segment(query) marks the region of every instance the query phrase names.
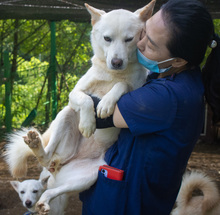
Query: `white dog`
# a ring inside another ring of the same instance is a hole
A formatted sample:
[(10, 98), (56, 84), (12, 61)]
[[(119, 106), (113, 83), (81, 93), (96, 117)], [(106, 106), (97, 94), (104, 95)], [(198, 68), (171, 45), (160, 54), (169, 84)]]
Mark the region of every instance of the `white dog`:
[[(18, 133), (13, 134), (10, 138), (6, 155), (6, 160), (9, 165), (12, 175), (17, 176), (22, 176), (26, 171), (25, 161), (29, 155), (34, 154), (42, 165), (48, 168), (52, 171), (55, 178), (55, 188), (51, 189), (45, 191), (37, 204), (39, 212), (43, 214), (47, 214), (50, 208), (49, 203), (51, 199), (66, 192), (76, 191), (78, 192), (89, 188), (97, 179), (99, 166), (105, 164), (103, 157), (107, 149), (117, 140), (119, 129), (115, 128), (101, 129), (95, 130), (95, 117), (93, 101), (89, 95), (94, 95), (101, 99), (97, 108), (97, 115), (104, 118), (112, 114), (116, 103), (121, 96), (127, 92), (142, 86), (146, 79), (146, 70), (137, 62), (136, 51), (136, 45), (139, 40), (141, 30), (144, 26), (145, 22), (152, 14), (155, 3), (154, 0), (146, 6), (133, 13), (126, 10), (114, 10), (107, 13), (87, 5), (86, 6), (91, 15), (93, 28), (91, 38), (94, 54), (92, 61), (92, 66), (84, 76), (79, 81), (73, 90), (70, 94), (69, 106), (65, 107), (57, 116), (47, 131), (41, 136), (39, 132), (35, 130), (28, 130), (25, 139), (26, 144), (17, 144), (16, 141), (23, 136)], [(18, 151), (23, 152), (18, 155)]]
[[(53, 185), (53, 181), (52, 177), (48, 171), (44, 168), (44, 169), (41, 174), (39, 180), (32, 179), (23, 181), (24, 182), (14, 181), (10, 181), (10, 183), (18, 194), (22, 202), (23, 206), (27, 208), (30, 212), (35, 213), (36, 213), (35, 205), (36, 205), (42, 194), (45, 190), (52, 187)], [(50, 205), (51, 209), (49, 215), (64, 215), (65, 213), (64, 211), (67, 205), (69, 196), (68, 194), (65, 194), (58, 196), (50, 202)]]
[[(177, 198), (177, 206), (170, 215), (219, 215), (220, 213), (220, 198), (217, 186), (212, 180), (211, 178), (202, 173), (198, 172), (193, 172), (190, 174), (185, 174), (182, 183), (180, 191)], [(197, 190), (201, 191), (203, 195), (195, 196), (192, 193)]]

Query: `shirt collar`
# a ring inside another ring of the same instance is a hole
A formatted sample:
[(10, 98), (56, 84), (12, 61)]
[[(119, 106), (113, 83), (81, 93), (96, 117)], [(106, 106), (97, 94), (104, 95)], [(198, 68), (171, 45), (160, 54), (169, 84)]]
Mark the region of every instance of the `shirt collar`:
[[(159, 75), (158, 73), (153, 73), (151, 71), (147, 77), (146, 81), (148, 82), (154, 80), (155, 78), (156, 80)], [(176, 74), (172, 74), (165, 77), (157, 79), (159, 80), (165, 80), (163, 79), (168, 80), (173, 80)]]

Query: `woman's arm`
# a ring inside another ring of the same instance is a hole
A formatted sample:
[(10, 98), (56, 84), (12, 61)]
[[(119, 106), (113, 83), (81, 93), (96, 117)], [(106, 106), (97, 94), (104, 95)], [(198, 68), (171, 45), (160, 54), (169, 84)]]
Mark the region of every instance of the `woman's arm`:
[(120, 112), (120, 111), (117, 104), (116, 105), (113, 115), (113, 122), (115, 126), (115, 127), (120, 128), (128, 128), (128, 126)]

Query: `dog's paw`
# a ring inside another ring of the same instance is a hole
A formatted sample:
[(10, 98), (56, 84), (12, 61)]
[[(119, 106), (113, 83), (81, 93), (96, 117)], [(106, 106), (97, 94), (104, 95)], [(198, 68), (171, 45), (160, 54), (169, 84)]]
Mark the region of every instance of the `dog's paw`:
[(34, 131), (30, 131), (26, 134), (28, 135), (23, 137), (24, 138), (24, 142), (31, 148), (38, 148), (40, 143), (41, 143), (41, 140), (38, 133), (37, 132), (33, 130)]
[(79, 129), (81, 133), (84, 137), (89, 138), (95, 131), (96, 127), (95, 123), (93, 124), (88, 126), (80, 125), (79, 123)]
[(97, 107), (97, 115), (98, 117), (103, 119), (108, 117), (113, 114), (115, 106), (116, 103), (107, 97), (103, 97), (101, 101), (99, 103)]
[(91, 120), (87, 119), (88, 120), (80, 120), (79, 125), (79, 130), (84, 137), (88, 138), (95, 132), (96, 128), (95, 118)]
[(51, 161), (49, 165), (48, 170), (49, 171), (53, 174), (57, 173), (60, 169), (61, 167), (60, 161), (58, 160), (54, 160), (52, 161)]
[(49, 166), (48, 170), (52, 173), (53, 173), (57, 170), (56, 169), (57, 166), (55, 161), (52, 161)]
[(36, 209), (39, 215), (48, 215), (50, 210), (50, 208), (49, 204), (41, 202), (38, 202), (36, 205)]

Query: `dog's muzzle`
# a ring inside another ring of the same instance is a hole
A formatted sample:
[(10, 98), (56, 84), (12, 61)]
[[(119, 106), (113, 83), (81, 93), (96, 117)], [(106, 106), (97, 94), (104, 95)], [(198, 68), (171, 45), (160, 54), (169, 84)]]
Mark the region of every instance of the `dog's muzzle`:
[(31, 208), (32, 206), (32, 202), (30, 200), (26, 200), (28, 201), (25, 201), (25, 204), (27, 208)]
[(113, 68), (117, 70), (117, 69), (121, 69), (121, 68), (123, 64), (123, 60), (118, 58), (113, 58), (111, 61), (111, 63), (113, 67)]

